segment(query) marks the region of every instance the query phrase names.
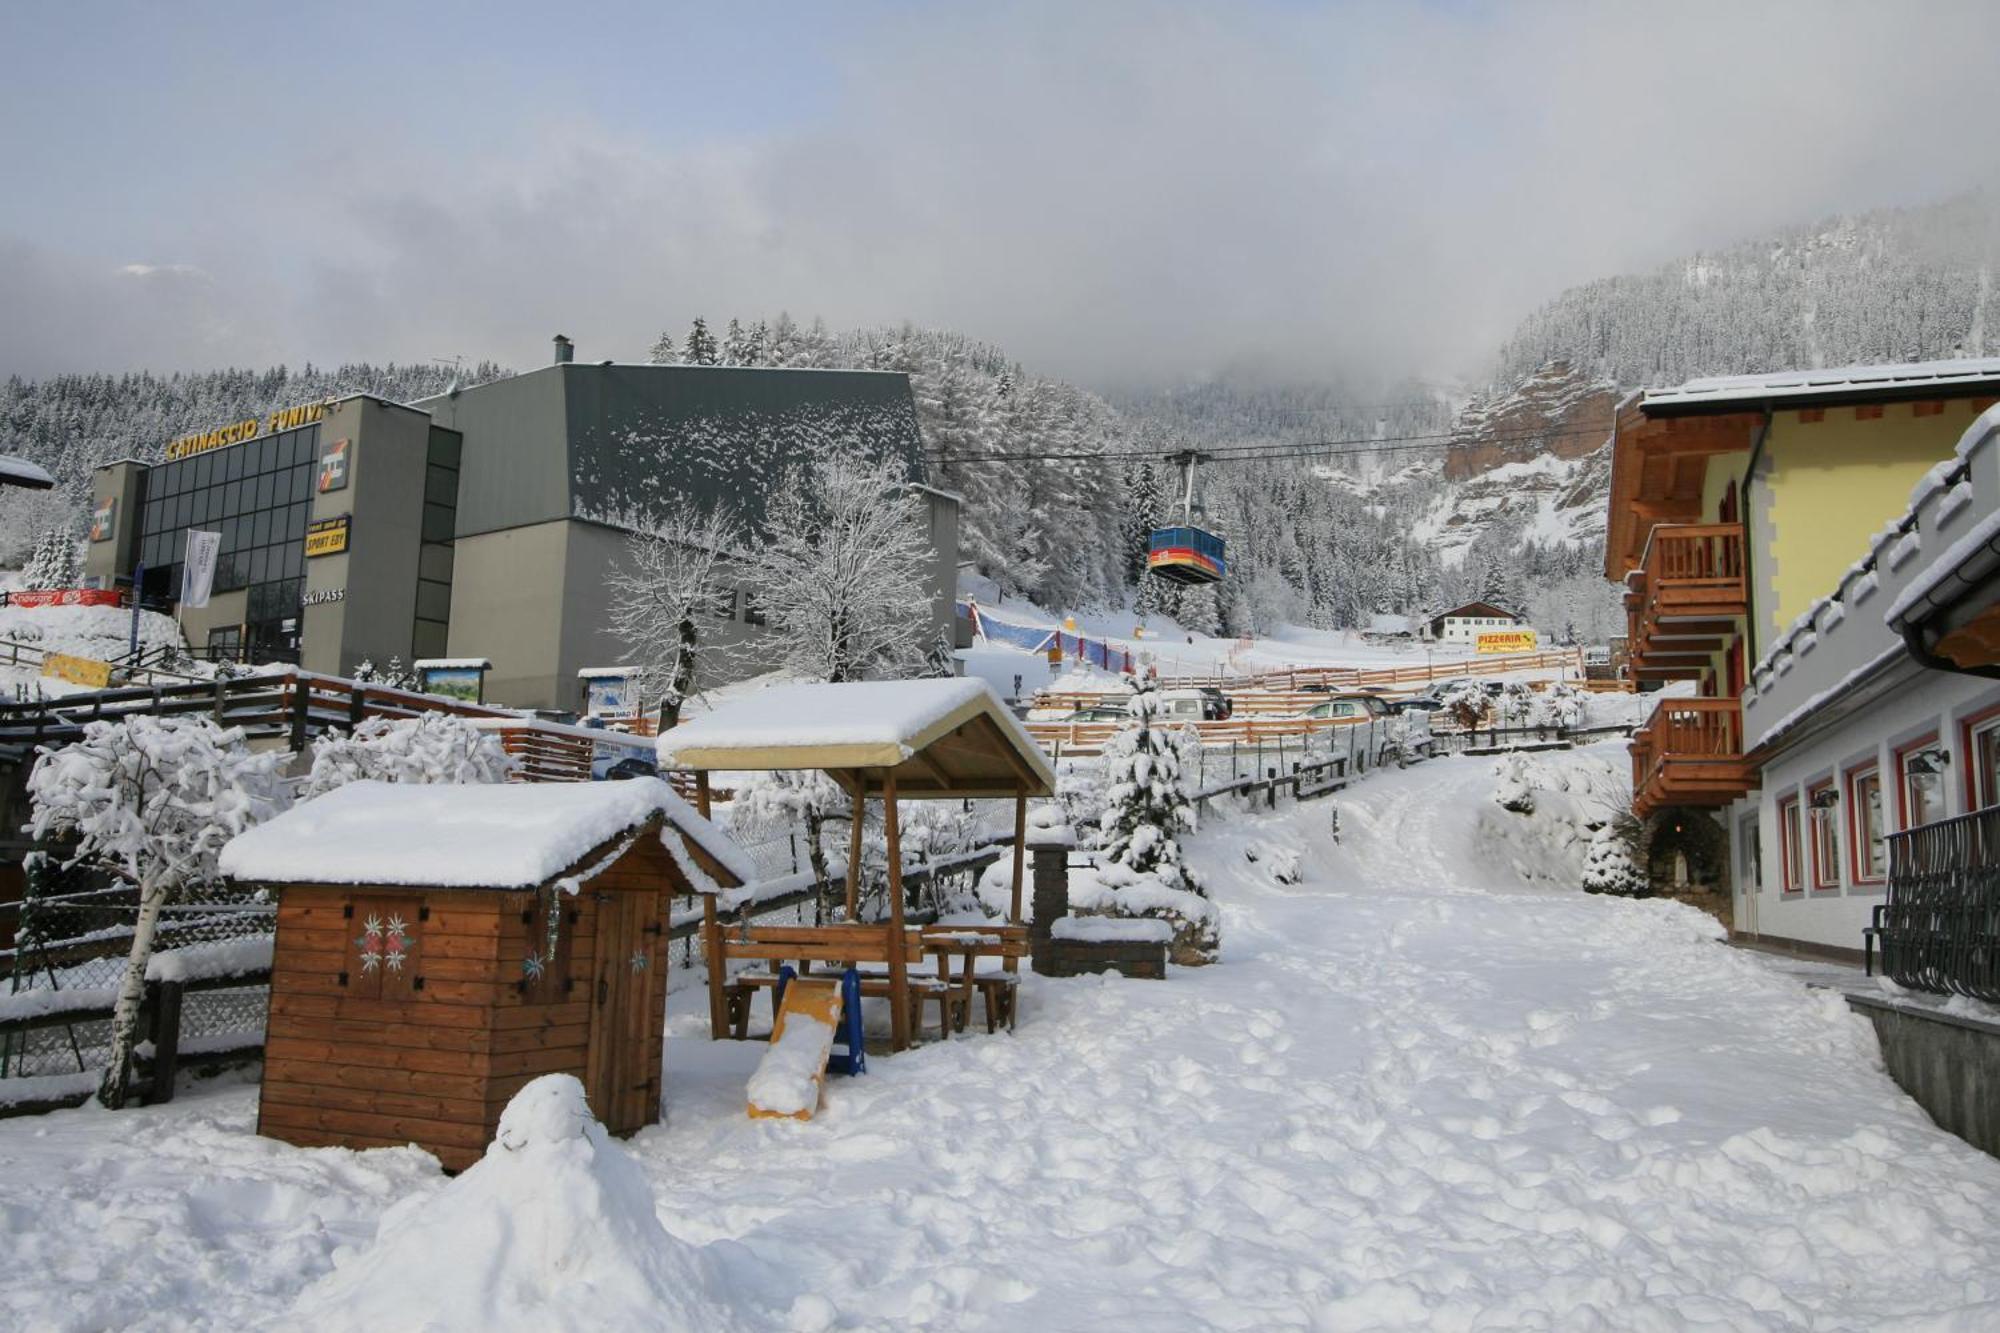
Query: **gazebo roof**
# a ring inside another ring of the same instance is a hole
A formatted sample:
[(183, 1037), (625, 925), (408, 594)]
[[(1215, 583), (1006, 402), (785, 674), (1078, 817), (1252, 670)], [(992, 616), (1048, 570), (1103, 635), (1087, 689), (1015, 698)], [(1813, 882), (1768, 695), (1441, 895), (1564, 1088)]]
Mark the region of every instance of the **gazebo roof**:
[(395, 885), (448, 888), (530, 889), (578, 868), (605, 844), (647, 824), (659, 824), (662, 843), (683, 870), (699, 869), (695, 884), (707, 878), (731, 888), (755, 878), (754, 865), (722, 832), (675, 796), (659, 778), (617, 782), (530, 784), (394, 784), (363, 780), (309, 800), (232, 839), (222, 850), (219, 869), (233, 877), (254, 882)]
[(1056, 778), (1044, 754), (982, 679), (946, 678), (925, 680), (786, 685), (769, 688), (660, 735), (656, 744), (661, 764), (695, 770), (824, 770), (849, 789), (879, 789), (884, 775), (893, 775), (899, 798), (1047, 796), (1053, 792)]

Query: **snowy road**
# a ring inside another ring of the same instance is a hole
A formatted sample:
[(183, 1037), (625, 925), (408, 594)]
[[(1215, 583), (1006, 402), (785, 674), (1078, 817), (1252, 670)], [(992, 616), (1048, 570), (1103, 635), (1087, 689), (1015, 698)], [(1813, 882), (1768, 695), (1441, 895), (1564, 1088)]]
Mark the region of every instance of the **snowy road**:
[[(754, 1048), (704, 1041), (696, 1014), (676, 1012), (668, 1053), (669, 1121), (632, 1141), (669, 1232), (699, 1248), (710, 1296), (730, 1302), (750, 1328), (1241, 1329), (1832, 1329), (2000, 1327), (2000, 1165), (1937, 1130), (1880, 1073), (1869, 1030), (1840, 1004), (1715, 943), (1706, 917), (1666, 904), (1612, 902), (1522, 885), (1488, 760), (1452, 759), (1371, 777), (1340, 803), (1343, 843), (1331, 841), (1327, 803), (1214, 823), (1193, 853), (1225, 907), (1224, 964), (1161, 982), (1033, 982), (1017, 1034), (925, 1047), (833, 1085), (824, 1115), (807, 1127), (748, 1122), (741, 1108)], [(88, 1111), (0, 1124), (0, 1240), (12, 1258), (0, 1324), (63, 1328), (281, 1323), (288, 1299), (397, 1194), (436, 1188), (414, 1153), (305, 1153), (247, 1138), (254, 1095), (232, 1088), (117, 1118)], [(1302, 851), (1307, 881), (1281, 887), (1244, 857), (1245, 848)], [(1603, 751), (1553, 761), (1604, 768)]]

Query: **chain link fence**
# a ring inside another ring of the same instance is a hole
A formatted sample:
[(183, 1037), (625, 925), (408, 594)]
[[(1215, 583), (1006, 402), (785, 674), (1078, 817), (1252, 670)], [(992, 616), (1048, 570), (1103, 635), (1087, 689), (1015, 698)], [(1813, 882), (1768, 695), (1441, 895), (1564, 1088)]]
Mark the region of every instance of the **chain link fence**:
[[(0, 907), (0, 932), (11, 926), (12, 943), (0, 953), (0, 1080), (101, 1070), (110, 1049), (110, 1012), (127, 963), (138, 912), (136, 889), (125, 885), (104, 886), (97, 876), (62, 869), (43, 856), (29, 859), (27, 892), (21, 902)], [(219, 885), (202, 885), (184, 891), (162, 909), (155, 940), (153, 973), (169, 972), (189, 985), (179, 1013), (184, 1050), (232, 1048), (260, 1041), (268, 1005), (268, 987), (260, 984), (227, 985), (232, 976), (268, 972), (268, 947), (261, 967), (253, 942), (270, 940), (275, 928), (275, 906), (257, 895)]]

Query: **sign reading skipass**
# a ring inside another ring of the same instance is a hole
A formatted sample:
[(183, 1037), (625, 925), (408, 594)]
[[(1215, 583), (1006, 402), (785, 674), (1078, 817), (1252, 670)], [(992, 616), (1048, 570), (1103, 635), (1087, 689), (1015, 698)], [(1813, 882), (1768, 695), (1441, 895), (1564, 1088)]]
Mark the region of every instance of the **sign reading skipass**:
[(269, 433), (273, 433), (317, 422), (323, 418), (333, 405), (333, 399), (273, 412), (266, 418), (250, 418), (207, 432), (185, 436), (170, 442), (165, 451), (165, 459), (174, 461), (213, 449), (235, 444)]
[(1511, 653), (1534, 652), (1538, 645), (1537, 632), (1531, 629), (1520, 630), (1480, 633), (1476, 639), (1476, 653), (1481, 655)]

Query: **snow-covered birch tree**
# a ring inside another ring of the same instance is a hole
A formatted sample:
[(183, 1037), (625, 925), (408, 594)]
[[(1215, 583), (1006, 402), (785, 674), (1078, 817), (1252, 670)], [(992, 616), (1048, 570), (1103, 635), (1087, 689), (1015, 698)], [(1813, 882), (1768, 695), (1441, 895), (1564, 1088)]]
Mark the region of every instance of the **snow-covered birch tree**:
[(802, 676), (835, 682), (913, 672), (922, 667), (931, 607), (924, 589), (924, 564), (931, 558), (924, 507), (890, 463), (837, 455), (788, 470), (767, 507), (768, 544), (752, 557), (748, 576), (754, 595), (774, 630), (774, 662)]
[(33, 810), (29, 829), (37, 840), (75, 841), (67, 865), (89, 865), (135, 886), (139, 894), (135, 929), (115, 1003), (110, 1058), (97, 1094), (104, 1105), (115, 1109), (125, 1104), (144, 984), (161, 910), (173, 893), (213, 878), (217, 854), (229, 839), (281, 810), (289, 798), (277, 771), (288, 757), (283, 751), (252, 754), (240, 728), (222, 729), (206, 717), (139, 717), (117, 722), (90, 722), (78, 742), (40, 754), (27, 782)]
[(607, 577), (611, 595), (609, 625), (635, 675), (640, 699), (659, 699), (663, 726), (676, 725), (684, 700), (699, 687), (705, 666), (711, 672), (723, 664), (725, 651), (716, 642), (735, 592), (726, 561), (742, 544), (742, 531), (734, 519), (718, 508), (675, 509), (630, 538), (624, 563)]

